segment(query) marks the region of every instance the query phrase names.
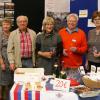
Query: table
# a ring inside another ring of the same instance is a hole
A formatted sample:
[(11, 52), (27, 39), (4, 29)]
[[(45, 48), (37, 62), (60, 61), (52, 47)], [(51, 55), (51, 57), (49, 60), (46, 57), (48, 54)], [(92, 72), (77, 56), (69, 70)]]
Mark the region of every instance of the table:
[(23, 85), (17, 84), (15, 83), (10, 91), (10, 100), (100, 100), (100, 95), (95, 97), (82, 98), (77, 95), (76, 93), (72, 92), (68, 92), (68, 93), (60, 91), (40, 91), (28, 90), (26, 89), (25, 91), (25, 87)]
[(77, 94), (76, 94), (72, 92), (68, 92), (68, 93), (60, 91), (39, 91), (27, 90), (23, 90), (26, 89), (22, 86), (24, 85), (14, 84), (11, 90), (10, 91), (10, 100), (70, 100), (68, 99), (73, 100), (79, 100)]

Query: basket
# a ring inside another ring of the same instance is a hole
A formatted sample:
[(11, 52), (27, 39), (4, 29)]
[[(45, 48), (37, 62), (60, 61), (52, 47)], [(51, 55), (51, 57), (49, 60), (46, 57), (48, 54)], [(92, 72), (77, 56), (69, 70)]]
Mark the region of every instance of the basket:
[(91, 80), (89, 77), (85, 76), (83, 76), (82, 79), (85, 85), (90, 88), (100, 88), (100, 81)]

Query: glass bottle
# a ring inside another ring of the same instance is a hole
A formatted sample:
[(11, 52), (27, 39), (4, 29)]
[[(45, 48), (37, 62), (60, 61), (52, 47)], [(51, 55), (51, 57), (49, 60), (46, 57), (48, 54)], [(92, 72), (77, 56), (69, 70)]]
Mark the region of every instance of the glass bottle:
[(55, 78), (59, 78), (59, 75), (60, 71), (58, 62), (55, 62), (53, 66), (53, 75)]
[(62, 61), (61, 64), (62, 70), (60, 72), (59, 78), (64, 79), (68, 78), (67, 77), (66, 72), (64, 68), (64, 61)]
[(60, 73), (60, 78), (62, 79), (66, 79), (67, 77), (66, 72), (62, 70)]

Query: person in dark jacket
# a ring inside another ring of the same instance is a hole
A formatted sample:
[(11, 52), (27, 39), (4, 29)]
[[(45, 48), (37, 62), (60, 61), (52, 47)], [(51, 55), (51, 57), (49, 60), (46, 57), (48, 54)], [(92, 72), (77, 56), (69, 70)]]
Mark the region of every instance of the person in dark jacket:
[[(2, 31), (0, 33), (0, 100), (9, 100), (7, 99), (9, 95), (8, 91), (9, 93), (9, 89), (10, 87), (9, 86), (13, 84), (13, 72), (10, 70), (9, 65), (9, 64), (7, 56), (7, 52), (8, 38), (10, 34), (10, 29), (12, 24), (11, 20), (7, 19), (4, 19), (2, 22)], [(3, 98), (3, 92), (5, 88), (5, 95), (6, 99)]]
[(59, 58), (62, 53), (63, 48), (62, 47), (62, 42), (60, 37), (58, 33), (54, 31), (54, 23), (55, 25), (54, 20), (52, 17), (46, 17), (45, 19), (44, 17), (43, 23), (43, 27), (42, 25), (43, 32), (42, 30), (41, 34), (37, 34), (36, 43), (36, 48), (37, 56), (38, 56), (36, 61), (36, 65), (37, 67), (41, 67), (44, 68), (45, 74), (48, 75), (52, 75), (53, 73), (53, 66), (55, 62), (56, 59), (60, 59)]

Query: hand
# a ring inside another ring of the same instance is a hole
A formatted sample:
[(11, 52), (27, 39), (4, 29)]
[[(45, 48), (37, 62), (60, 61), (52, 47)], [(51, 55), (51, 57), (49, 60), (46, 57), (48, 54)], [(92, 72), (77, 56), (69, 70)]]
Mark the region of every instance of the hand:
[(48, 58), (52, 58), (53, 54), (52, 52), (43, 52), (39, 51), (38, 54), (44, 57)]
[(1, 68), (4, 72), (6, 68), (6, 67), (4, 63), (2, 65), (1, 63)]
[(63, 54), (64, 56), (68, 56), (67, 49), (63, 49)]
[(94, 57), (100, 57), (100, 51), (99, 53), (97, 52), (93, 52)]
[(77, 47), (71, 47), (70, 50), (72, 52), (76, 52), (77, 51)]
[(47, 58), (52, 58), (53, 54), (53, 52), (44, 52), (44, 56)]
[(10, 70), (13, 71), (14, 71), (15, 67), (15, 65), (16, 64), (12, 63), (10, 65)]

